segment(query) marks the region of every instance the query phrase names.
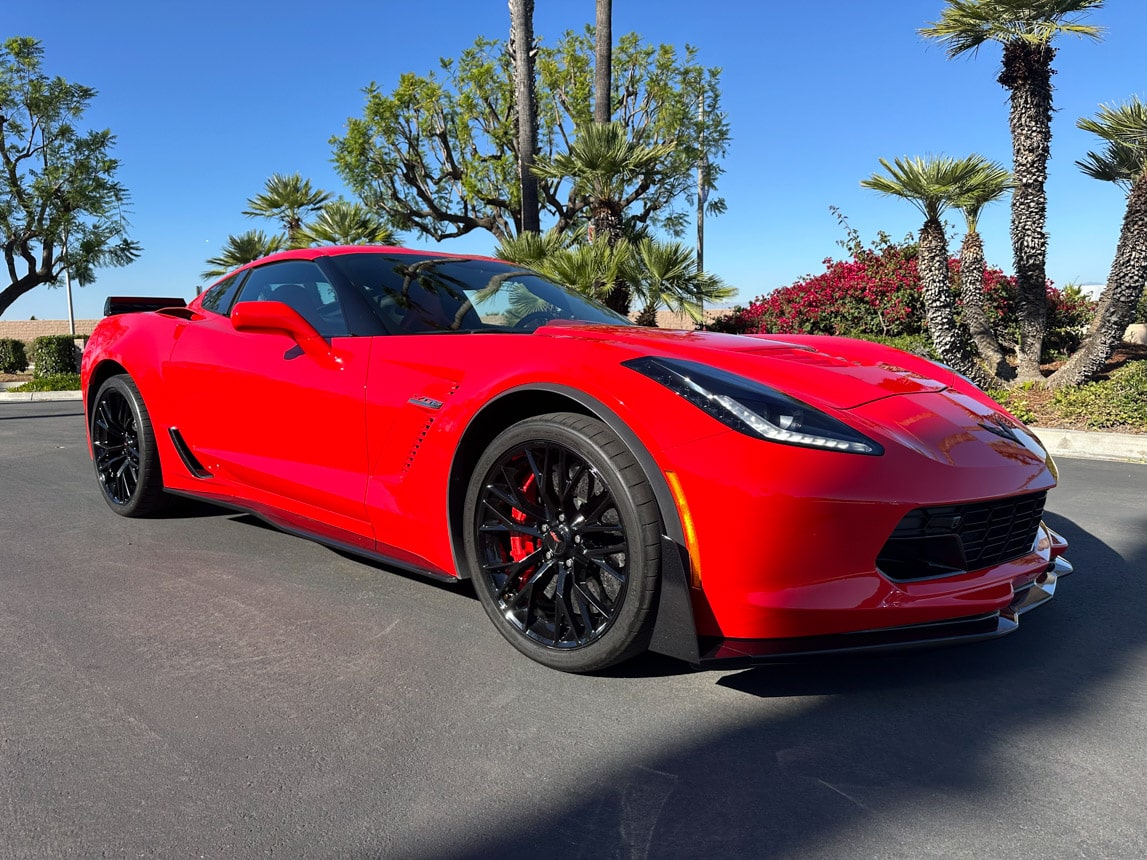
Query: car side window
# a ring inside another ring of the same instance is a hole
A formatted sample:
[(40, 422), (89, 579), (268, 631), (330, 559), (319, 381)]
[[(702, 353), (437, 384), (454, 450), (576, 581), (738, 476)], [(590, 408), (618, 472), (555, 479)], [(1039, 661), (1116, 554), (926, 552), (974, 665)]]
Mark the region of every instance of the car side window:
[(284, 303), (296, 311), (324, 337), (347, 336), (349, 332), (337, 290), (329, 282), (319, 267), (311, 261), (293, 260), (270, 264), (253, 269), (243, 286), (238, 301), (276, 301)]
[(210, 287), (204, 295), (200, 303), (200, 307), (206, 310), (223, 315), (227, 314), (237, 291), (243, 280), (240, 274), (235, 274)]

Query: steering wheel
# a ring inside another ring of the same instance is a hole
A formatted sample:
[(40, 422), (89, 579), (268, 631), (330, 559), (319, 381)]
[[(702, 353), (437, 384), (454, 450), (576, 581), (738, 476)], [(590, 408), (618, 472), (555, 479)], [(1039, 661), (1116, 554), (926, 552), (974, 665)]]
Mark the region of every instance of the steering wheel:
[(528, 313), (514, 323), (512, 328), (520, 328), (524, 329), (532, 327), (534, 329), (556, 318), (556, 316), (553, 311), (545, 310), (539, 310)]

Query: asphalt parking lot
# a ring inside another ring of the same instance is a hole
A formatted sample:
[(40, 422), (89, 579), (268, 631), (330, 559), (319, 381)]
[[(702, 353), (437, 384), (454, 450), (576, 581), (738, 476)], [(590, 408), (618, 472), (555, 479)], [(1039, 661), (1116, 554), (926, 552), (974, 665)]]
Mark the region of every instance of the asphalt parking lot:
[(730, 672), (694, 672), (670, 660), (650, 656), (603, 677), (565, 676), (526, 661), (501, 639), (470, 592), (403, 576), (264, 527), (249, 517), (194, 504), (171, 519), (128, 521), (109, 513), (98, 495), (84, 444), (80, 403), (0, 403), (0, 857), (183, 856), (226, 857), (733, 857), (824, 858), (1145, 857), (1147, 846), (1147, 465), (1060, 459), (1062, 485), (1049, 499), (1048, 521), (1069, 539), (1077, 574), (1062, 581), (1055, 601), (1025, 617), (1017, 635), (963, 648), (831, 663)]

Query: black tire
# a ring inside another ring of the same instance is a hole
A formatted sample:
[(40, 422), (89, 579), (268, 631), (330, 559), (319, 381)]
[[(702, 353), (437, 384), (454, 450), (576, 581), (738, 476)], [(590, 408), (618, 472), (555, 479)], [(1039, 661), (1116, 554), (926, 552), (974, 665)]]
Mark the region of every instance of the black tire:
[(127, 375), (117, 375), (106, 380), (99, 388), (92, 405), (90, 426), (93, 460), (102, 497), (112, 510), (125, 517), (142, 517), (154, 515), (167, 507), (170, 499), (163, 491), (162, 475), (153, 427), (142, 398), (134, 382)]
[(476, 466), (467, 492), (465, 546), (475, 588), (485, 609), (503, 636), (521, 652), (549, 667), (568, 672), (593, 672), (626, 660), (647, 648), (654, 620), (660, 570), (660, 518), (651, 487), (633, 455), (606, 425), (582, 414), (559, 413), (529, 418), (507, 429), (493, 441)]

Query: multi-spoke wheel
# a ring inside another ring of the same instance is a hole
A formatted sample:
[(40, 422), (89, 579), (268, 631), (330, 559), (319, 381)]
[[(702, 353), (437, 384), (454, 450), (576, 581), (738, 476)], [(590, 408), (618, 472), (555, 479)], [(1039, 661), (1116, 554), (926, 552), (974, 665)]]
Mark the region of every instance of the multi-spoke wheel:
[(551, 667), (572, 672), (594, 671), (627, 659), (646, 647), (651, 629), (659, 572), (659, 516), (653, 493), (639, 465), (614, 433), (599, 421), (577, 414), (551, 414), (521, 421), (498, 436), (478, 463), (468, 491), (466, 545), (477, 592), (486, 610), (505, 637), (523, 653)]
[(144, 516), (155, 513), (165, 506), (161, 472), (153, 429), (138, 389), (128, 376), (118, 375), (107, 379), (97, 392), (92, 406), (90, 431), (95, 471), (105, 500), (112, 509), (123, 516)]

